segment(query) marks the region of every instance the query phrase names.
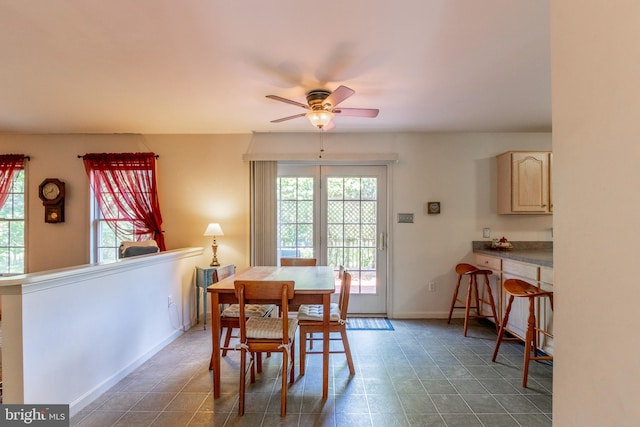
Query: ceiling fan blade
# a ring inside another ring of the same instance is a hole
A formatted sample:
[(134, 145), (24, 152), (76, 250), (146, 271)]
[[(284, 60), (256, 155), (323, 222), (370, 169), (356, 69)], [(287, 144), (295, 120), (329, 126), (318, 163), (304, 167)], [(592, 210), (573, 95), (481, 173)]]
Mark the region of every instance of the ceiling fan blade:
[(301, 107), (308, 110), (309, 106), (293, 100), (288, 99), (275, 95), (267, 95), (266, 98), (267, 98), (283, 102)]
[(299, 114), (282, 118), (270, 121), (272, 122), (270, 123), (278, 123), (289, 120), (301, 117), (303, 117), (307, 114), (305, 113), (301, 113)]
[(365, 117), (374, 118), (378, 116), (379, 110), (377, 109), (352, 108), (342, 108), (332, 111), (337, 115), (348, 116)]
[(328, 96), (323, 102), (323, 104), (329, 103), (333, 107), (335, 107), (343, 101), (354, 94), (355, 92), (354, 90), (347, 87), (341, 85)]

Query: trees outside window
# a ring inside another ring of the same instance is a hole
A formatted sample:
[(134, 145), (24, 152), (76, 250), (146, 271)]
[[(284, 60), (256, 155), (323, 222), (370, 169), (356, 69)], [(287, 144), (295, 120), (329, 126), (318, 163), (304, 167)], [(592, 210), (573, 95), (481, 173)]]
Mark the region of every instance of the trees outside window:
[(20, 274), (25, 272), (25, 182), (24, 155), (0, 155), (0, 274)]

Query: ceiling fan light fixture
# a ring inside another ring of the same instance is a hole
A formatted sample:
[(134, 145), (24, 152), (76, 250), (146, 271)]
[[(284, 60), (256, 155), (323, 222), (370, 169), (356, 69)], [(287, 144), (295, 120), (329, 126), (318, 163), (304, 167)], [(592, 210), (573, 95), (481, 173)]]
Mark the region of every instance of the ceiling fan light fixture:
[(305, 115), (310, 121), (312, 125), (321, 129), (329, 123), (333, 119), (334, 115), (332, 112), (324, 110), (315, 110), (310, 112)]

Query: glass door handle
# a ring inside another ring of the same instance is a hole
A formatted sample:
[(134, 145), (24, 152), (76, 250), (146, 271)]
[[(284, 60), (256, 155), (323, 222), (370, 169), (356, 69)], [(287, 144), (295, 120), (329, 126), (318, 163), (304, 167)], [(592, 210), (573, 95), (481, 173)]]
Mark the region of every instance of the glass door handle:
[(379, 235), (378, 246), (378, 250), (380, 250), (381, 251), (386, 249), (386, 233), (382, 232), (381, 231)]

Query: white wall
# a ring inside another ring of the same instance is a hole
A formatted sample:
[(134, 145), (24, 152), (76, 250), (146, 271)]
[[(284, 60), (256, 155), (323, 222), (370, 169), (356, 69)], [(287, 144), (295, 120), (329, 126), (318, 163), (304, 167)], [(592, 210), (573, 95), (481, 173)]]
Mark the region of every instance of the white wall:
[[(449, 307), (455, 276), (453, 269), (458, 262), (471, 262), (471, 240), (482, 240), (482, 227), (491, 227), (492, 238), (505, 236), (510, 240), (551, 240), (552, 217), (547, 215), (497, 215), (497, 176), (495, 156), (507, 150), (551, 150), (549, 134), (459, 134), (455, 135), (403, 135), (396, 143), (402, 150), (402, 157), (394, 169), (393, 226), (393, 314), (397, 317), (431, 318), (448, 316)], [(441, 201), (441, 215), (428, 215), (424, 207), (428, 201)], [(414, 213), (415, 224), (397, 224), (396, 219), (398, 212)], [(436, 283), (436, 292), (429, 292), (427, 284), (432, 281)]]
[(554, 394), (553, 398), (554, 426), (640, 426), (640, 350), (638, 306), (638, 274), (634, 267), (638, 264), (640, 190), (640, 174), (638, 164), (640, 157), (640, 24), (640, 1), (605, 2), (589, 0), (551, 1), (553, 133), (555, 188), (554, 221), (555, 243), (554, 251), (555, 329)]
[[(158, 183), (168, 249), (195, 246), (206, 247), (198, 265), (207, 266), (210, 261), (210, 238), (201, 236), (208, 222), (219, 222), (226, 234), (218, 240), (219, 261), (245, 267), (249, 265), (249, 167), (242, 159), (243, 153), (320, 153), (319, 133), (267, 133), (247, 135), (1, 135), (2, 152), (17, 152), (30, 155), (32, 159), (28, 166), (29, 212), (29, 271), (86, 263), (88, 259), (88, 182), (79, 155), (88, 152), (152, 151), (158, 154)], [(391, 281), (393, 303), (389, 310), (390, 315), (397, 317), (442, 317), (447, 313), (454, 280), (453, 266), (464, 260), (470, 260), (472, 240), (482, 240), (482, 227), (491, 227), (493, 237), (505, 236), (512, 240), (551, 240), (552, 217), (548, 216), (508, 216), (496, 214), (496, 181), (495, 156), (507, 150), (551, 150), (551, 135), (547, 133), (371, 134), (351, 134), (327, 133), (324, 137), (325, 153), (399, 153), (399, 161), (391, 166)], [(37, 196), (37, 186), (45, 177), (58, 177), (67, 183), (66, 223), (62, 224), (44, 224), (42, 206)], [(424, 204), (431, 199), (442, 202), (442, 214), (435, 216), (425, 214)], [(415, 224), (395, 224), (398, 212), (415, 213)], [(429, 281), (437, 281), (436, 292), (427, 292), (426, 286)]]
[[(548, 215), (497, 215), (497, 176), (495, 156), (508, 150), (551, 150), (550, 133), (534, 133), (384, 134), (328, 134), (324, 138), (325, 153), (399, 153), (398, 164), (392, 164), (390, 223), (392, 305), (389, 310), (390, 316), (398, 318), (442, 318), (447, 316), (455, 279), (454, 266), (461, 261), (471, 261), (471, 240), (482, 240), (482, 227), (491, 227), (493, 237), (505, 236), (512, 240), (551, 240), (552, 217)], [(253, 153), (319, 153), (320, 141), (317, 134), (269, 134), (255, 134), (249, 151)], [(440, 201), (442, 213), (438, 215), (428, 215), (425, 210), (426, 201)], [(396, 223), (397, 213), (414, 213), (414, 224), (400, 224)], [(429, 281), (436, 281), (436, 292), (428, 292)]]
[[(1, 279), (0, 290), (3, 294), (3, 360), (4, 403), (35, 403), (70, 404), (73, 414), (122, 379), (190, 326), (185, 303), (192, 288), (192, 279), (195, 262), (202, 251), (199, 247), (128, 259), (113, 263), (91, 266), (81, 266)], [(168, 296), (172, 298), (173, 304), (169, 304)]]

